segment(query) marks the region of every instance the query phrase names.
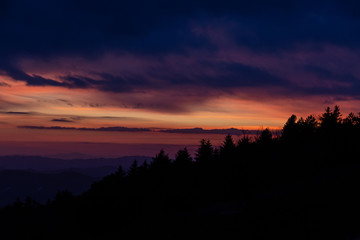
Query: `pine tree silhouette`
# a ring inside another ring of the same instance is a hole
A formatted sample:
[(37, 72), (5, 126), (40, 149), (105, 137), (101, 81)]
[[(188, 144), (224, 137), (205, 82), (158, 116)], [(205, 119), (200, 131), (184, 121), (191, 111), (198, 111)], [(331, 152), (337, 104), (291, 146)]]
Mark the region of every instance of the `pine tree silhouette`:
[(220, 148), (220, 156), (223, 162), (224, 161), (231, 162), (236, 160), (234, 159), (236, 156), (235, 154), (236, 146), (231, 135), (227, 135), (221, 147)]
[(185, 149), (180, 149), (176, 154), (174, 162), (174, 165), (179, 167), (181, 168), (190, 166), (192, 163), (192, 159), (189, 152), (188, 152), (187, 148), (183, 148)]
[(198, 149), (197, 150), (195, 158), (197, 164), (203, 164), (208, 165), (213, 163), (213, 155), (214, 149), (210, 141), (210, 140), (203, 139), (200, 141), (200, 145)]

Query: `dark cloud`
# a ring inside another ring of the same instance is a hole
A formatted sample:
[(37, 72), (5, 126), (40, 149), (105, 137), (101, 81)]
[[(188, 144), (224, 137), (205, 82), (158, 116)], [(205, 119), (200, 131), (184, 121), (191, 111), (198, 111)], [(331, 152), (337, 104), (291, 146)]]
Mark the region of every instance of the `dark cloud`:
[(106, 73), (99, 73), (98, 75), (102, 77), (103, 81), (97, 84), (100, 89), (105, 91), (118, 92), (127, 92), (131, 91), (134, 87), (149, 87), (149, 83), (144, 76), (138, 75), (130, 75), (122, 77), (120, 76), (116, 76)]
[(46, 130), (44, 129), (57, 130), (76, 130), (76, 128), (74, 127), (67, 127), (53, 126), (49, 127), (41, 126), (18, 126), (18, 128), (33, 129)]
[[(41, 130), (69, 130), (92, 131), (99, 131), (122, 132), (148, 132), (152, 131), (155, 132), (159, 132), (179, 134), (217, 134), (226, 135), (228, 134), (237, 136), (246, 135), (259, 135), (261, 132), (261, 130), (252, 130), (232, 128), (224, 129), (207, 129), (199, 128), (177, 129), (167, 129), (145, 128), (138, 128), (116, 127), (110, 127), (88, 128), (64, 127), (60, 126), (18, 126), (18, 128), (34, 129)], [(276, 132), (278, 131), (273, 131)]]
[(92, 78), (78, 75), (74, 75), (60, 76), (60, 77), (68, 86), (76, 88), (94, 88), (98, 89), (102, 91), (115, 92), (131, 92), (134, 87), (140, 86), (145, 87), (149, 85), (147, 81), (143, 76), (139, 75), (116, 76), (112, 74), (108, 73), (93, 73), (99, 77), (97, 78)]
[[(116, 76), (108, 73), (95, 73), (99, 78), (92, 78), (84, 76), (76, 75), (71, 75), (59, 76), (60, 81), (53, 79), (48, 79), (38, 75), (30, 75), (15, 67), (8, 64), (2, 66), (0, 65), (0, 74), (6, 75), (17, 81), (24, 81), (29, 86), (52, 86), (70, 88), (92, 88), (97, 89), (102, 91), (115, 92), (131, 92), (134, 87), (140, 86), (145, 87), (150, 85), (148, 81), (142, 76), (129, 75), (124, 77), (120, 76)], [(72, 105), (69, 101), (61, 99), (57, 99), (66, 103), (71, 106)], [(8, 84), (0, 82), (0, 86), (9, 86)]]
[(14, 0), (0, 6), (4, 13), (0, 19), (2, 42), (0, 49), (3, 56), (9, 56), (34, 55), (42, 57), (58, 55), (70, 55), (77, 54), (90, 57), (95, 57), (105, 51), (117, 50), (153, 54), (176, 52), (181, 52), (190, 47), (211, 47), (212, 45), (204, 39), (194, 36), (190, 27), (191, 23), (195, 22), (203, 24), (221, 19), (224, 26), (231, 22), (234, 27), (231, 32), (240, 45), (252, 46), (256, 49), (280, 48), (304, 41), (359, 45), (359, 15), (355, 9), (360, 8), (360, 3), (352, 1), (291, 1), (287, 0), (226, 1), (205, 0), (193, 1), (187, 0), (170, 2), (165, 0), (151, 1), (144, 0), (132, 1), (69, 1), (50, 1), (40, 0), (34, 1)]
[(30, 112), (18, 112), (10, 111), (8, 112), (0, 112), (3, 114), (18, 115), (31, 115), (35, 113)]
[(30, 75), (26, 73), (14, 66), (10, 63), (4, 63), (4, 61), (1, 61), (1, 57), (0, 59), (0, 74), (9, 76), (15, 80), (24, 81), (30, 86), (62, 86), (62, 84), (56, 81), (49, 79), (47, 79), (37, 75)]
[[(214, 53), (227, 47), (248, 49), (258, 55), (271, 54), (275, 58), (290, 50), (298, 51), (299, 46), (305, 45), (319, 52), (318, 46), (331, 45), (346, 48), (358, 53), (360, 45), (360, 1), (320, 0), (311, 1), (279, 0), (228, 1), (202, 0), (176, 0), (172, 1), (158, 0), (153, 1), (141, 0), (128, 1), (62, 0), (49, 1), (41, 0), (32, 1), (20, 0), (0, 1), (0, 36), (2, 43), (0, 47), (0, 73), (19, 81), (24, 81), (29, 86), (51, 86), (71, 88), (96, 89), (107, 92), (120, 93), (129, 93), (137, 91), (164, 90), (178, 90), (187, 87), (211, 91), (230, 91), (247, 87), (254, 88), (282, 88), (287, 96), (297, 93), (306, 94), (326, 94), (359, 96), (360, 82), (355, 73), (345, 74), (323, 68), (307, 67), (303, 70), (320, 79), (338, 82), (335, 87), (331, 85), (303, 87), (283, 77), (275, 72), (260, 66), (217, 59)], [(129, 72), (120, 70), (116, 73), (98, 70), (91, 72), (91, 77), (65, 71), (56, 79), (47, 78), (38, 74), (30, 74), (21, 69), (19, 61), (25, 58), (47, 62), (63, 56), (94, 60), (98, 59), (108, 53), (130, 55), (137, 59), (146, 59), (150, 62), (155, 62), (162, 66), (152, 66), (147, 69)], [(183, 105), (191, 101), (186, 99), (186, 92), (181, 92), (182, 96), (172, 97), (158, 96), (145, 102), (135, 98), (124, 101), (124, 105), (134, 108), (146, 108), (177, 112), (187, 110)], [(194, 59), (192, 63), (180, 62), (170, 64), (163, 59), (168, 55), (185, 56)], [(192, 97), (195, 101), (204, 101), (208, 96)], [(197, 56), (194, 52), (202, 52), (204, 56)], [(91, 103), (93, 107), (98, 107), (97, 103)], [(221, 37), (228, 39), (223, 42)], [(1, 81), (0, 86), (5, 86)]]
[(56, 119), (52, 119), (51, 121), (56, 122), (73, 122), (75, 121), (65, 118), (54, 118)]
[[(160, 46), (164, 47), (168, 44), (169, 34), (163, 42), (158, 38), (151, 35), (156, 31), (160, 34), (160, 30), (165, 28), (168, 33), (171, 28), (167, 28), (169, 23), (176, 25), (177, 19), (172, 16), (176, 10), (180, 15), (184, 14), (174, 8), (166, 9), (171, 6), (163, 2), (137, 1), (133, 3), (127, 3), (116, 1), (101, 2), (97, 1), (51, 1), (39, 0), (31, 2), (23, 0), (16, 0), (9, 3), (0, 25), (7, 43), (0, 46), (1, 53), (8, 55), (34, 55), (38, 56), (69, 55), (78, 54), (90, 57), (94, 57), (106, 50), (135, 50), (140, 51), (145, 48), (161, 50)], [(152, 45), (147, 44), (151, 39), (155, 40)], [(177, 35), (174, 29), (171, 34)]]
[(0, 86), (3, 87), (10, 87), (10, 85), (4, 82), (0, 82)]
[[(153, 68), (148, 72), (133, 74), (127, 74), (127, 76), (117, 76), (106, 73), (97, 73), (100, 79), (94, 79), (83, 76), (60, 76), (69, 86), (81, 88), (94, 88), (102, 91), (117, 92), (131, 92), (136, 89), (169, 89), (189, 85), (194, 85), (210, 87), (214, 87), (218, 89), (227, 89), (236, 87), (263, 86), (284, 86), (286, 81), (259, 68), (237, 63), (229, 62), (212, 62), (208, 61), (199, 63), (195, 66), (178, 64), (182, 67), (179, 71), (170, 68), (166, 63), (158, 68)], [(159, 80), (152, 83), (149, 78)], [(138, 107), (141, 108), (140, 102)], [(186, 72), (186, 69), (191, 72)], [(195, 72), (193, 75), (191, 71)]]
[(193, 128), (189, 128), (187, 129), (171, 129), (159, 130), (160, 132), (173, 133), (193, 134), (221, 134), (228, 135), (226, 134), (235, 135), (256, 135), (260, 133), (260, 131), (258, 130), (248, 130), (232, 128), (226, 129), (213, 129)]
[(206, 67), (211, 69), (215, 72), (215, 76), (202, 76), (200, 72), (197, 78), (202, 80), (201, 85), (207, 85), (218, 88), (232, 88), (237, 87), (260, 86), (283, 86), (287, 83), (281, 78), (271, 74), (268, 72), (259, 68), (254, 67), (242, 64), (230, 62), (231, 63), (217, 62), (209, 62), (205, 64)]
[(57, 100), (66, 104), (69, 106), (73, 106), (73, 102), (72, 104), (69, 100), (63, 99), (57, 99)]
[(17, 81), (24, 81), (29, 86), (49, 86), (66, 87), (71, 88), (75, 87), (79, 87), (79, 83), (74, 81), (68, 81), (60, 82), (53, 79), (44, 78), (44, 77), (34, 74), (30, 75), (10, 63), (3, 64), (5, 63), (0, 60), (0, 75), (6, 75)]
[(91, 84), (95, 82), (95, 80), (86, 77), (80, 76), (60, 76), (60, 79), (64, 81), (65, 85), (72, 88), (87, 88), (91, 86)]
[(90, 131), (101, 131), (120, 132), (147, 132), (152, 130), (148, 128), (137, 128), (117, 127), (110, 127), (90, 128), (80, 128), (70, 127), (52, 126), (18, 126), (18, 128), (34, 129), (43, 130), (71, 130)]
[(345, 74), (336, 72), (325, 68), (315, 66), (307, 65), (309, 66), (305, 66), (305, 70), (311, 73), (316, 76), (320, 79), (327, 80), (332, 80), (336, 81), (340, 83), (348, 83), (352, 84), (356, 83), (360, 83), (360, 79), (354, 76), (353, 74), (349, 73)]
[(360, 89), (360, 78), (356, 77), (353, 73), (339, 73), (333, 70), (331, 70), (321, 67), (309, 65), (305, 66), (305, 70), (315, 76), (319, 79), (323, 81), (323, 85), (319, 87), (317, 86), (309, 88), (303, 88), (304, 92), (311, 94), (320, 94), (337, 96), (337, 99), (340, 99), (338, 95), (355, 97), (359, 95)]

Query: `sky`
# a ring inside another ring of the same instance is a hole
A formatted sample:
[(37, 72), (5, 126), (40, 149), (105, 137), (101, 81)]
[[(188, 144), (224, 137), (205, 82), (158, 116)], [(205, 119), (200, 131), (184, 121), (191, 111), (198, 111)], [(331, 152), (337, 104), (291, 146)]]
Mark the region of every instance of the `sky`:
[[(207, 130), (232, 128), (254, 130), (266, 128), (280, 129), (291, 114), (305, 117), (310, 114), (317, 116), (328, 106), (338, 105), (345, 116), (350, 112), (359, 112), (360, 92), (360, 3), (356, 1), (329, 0), (325, 1), (257, 0), (247, 1), (183, 0), (179, 1), (151, 0), (116, 1), (68, 0), (1, 0), (0, 5), (0, 140), (0, 154), (37, 154), (53, 148), (60, 152), (75, 152), (81, 148), (75, 144), (98, 143), (98, 155), (104, 154), (104, 143), (125, 144), (155, 144), (157, 148), (165, 144), (182, 145), (195, 145), (205, 135), (220, 144), (224, 132), (203, 132)], [(66, 148), (55, 143), (68, 143)], [(114, 150), (108, 150), (113, 154), (121, 154)], [(49, 143), (58, 146), (50, 148)], [(132, 155), (140, 150), (127, 153)]]

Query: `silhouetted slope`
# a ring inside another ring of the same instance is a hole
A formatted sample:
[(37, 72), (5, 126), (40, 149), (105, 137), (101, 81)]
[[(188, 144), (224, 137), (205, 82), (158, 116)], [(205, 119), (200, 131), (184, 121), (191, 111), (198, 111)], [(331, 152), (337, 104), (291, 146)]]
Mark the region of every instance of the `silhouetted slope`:
[(115, 171), (120, 164), (127, 170), (135, 159), (141, 163), (152, 158), (142, 156), (124, 157), (112, 159), (101, 158), (97, 159), (75, 159), (67, 160), (35, 156), (0, 156), (0, 207), (12, 203), (18, 196), (22, 201), (28, 196), (37, 201), (44, 203), (49, 199), (53, 199), (58, 191), (64, 190), (68, 190), (76, 194), (80, 194), (89, 188), (92, 182), (99, 180), (105, 176), (110, 174)]
[(360, 197), (358, 190), (360, 183), (360, 164), (358, 160), (360, 145), (360, 115), (350, 115), (346, 118), (342, 118), (339, 108), (335, 106), (334, 110), (329, 109), (317, 120), (311, 116), (304, 119), (291, 116), (285, 125), (281, 136), (274, 138), (267, 128), (252, 142), (245, 135), (236, 143), (231, 136), (227, 136), (219, 148), (215, 147), (207, 140), (202, 140), (193, 161), (186, 149), (180, 149), (173, 161), (162, 150), (152, 160), (150, 164), (134, 162), (126, 173), (121, 166), (115, 172), (92, 184), (90, 188), (82, 194), (75, 196), (68, 192), (58, 192), (56, 199), (42, 207), (29, 199), (24, 202), (17, 202), (1, 211), (0, 225), (5, 227), (4, 236), (18, 238), (26, 236), (44, 238), (50, 234), (58, 239), (70, 236), (81, 236), (86, 238), (99, 239), (119, 237), (133, 237), (202, 238), (213, 237), (247, 239), (354, 239), (360, 238)]
[(76, 172), (63, 172), (51, 174), (47, 174), (35, 172), (16, 170), (2, 170), (0, 173), (0, 206), (4, 206), (13, 202), (18, 198), (22, 200), (29, 196), (33, 199), (41, 203), (45, 204), (48, 199), (53, 199), (59, 191), (67, 190), (72, 192), (75, 194), (79, 194), (87, 190), (96, 179)]
[(131, 156), (116, 158), (107, 158), (85, 159), (68, 159), (66, 160), (62, 159), (50, 158), (38, 156), (0, 156), (0, 169), (28, 170), (31, 169), (38, 171), (44, 171), (61, 170), (75, 168), (83, 169), (90, 168), (107, 167), (111, 166), (113, 167), (117, 167), (121, 165), (126, 169), (130, 166), (132, 162), (136, 159), (140, 162), (152, 160), (150, 157), (142, 156)]

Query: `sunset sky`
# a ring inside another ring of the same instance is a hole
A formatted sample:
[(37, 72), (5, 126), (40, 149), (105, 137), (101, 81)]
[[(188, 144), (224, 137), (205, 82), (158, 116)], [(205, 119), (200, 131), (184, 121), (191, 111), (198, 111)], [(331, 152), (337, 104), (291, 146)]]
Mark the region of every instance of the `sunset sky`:
[[(145, 0), (122, 1), (60, 0), (49, 1), (41, 0), (0, 0), (0, 154), (42, 154), (76, 152), (98, 156), (102, 155), (151, 154), (163, 145), (196, 145), (204, 135), (162, 132), (169, 129), (186, 129), (198, 127), (205, 129), (222, 129), (231, 128), (244, 129), (281, 128), (290, 115), (306, 116), (310, 114), (317, 116), (328, 106), (339, 105), (344, 114), (360, 112), (360, 3), (356, 1), (325, 0), (321, 1), (261, 0), (243, 1), (183, 0), (179, 1)], [(217, 143), (221, 143), (222, 134), (206, 134)], [(84, 143), (94, 144), (93, 152), (81, 150)], [(117, 147), (109, 149), (104, 143), (122, 144), (122, 154)], [(155, 145), (154, 150), (137, 152), (140, 146), (150, 147)], [(133, 144), (135, 150), (127, 152), (123, 149), (130, 149), (127, 144)]]

